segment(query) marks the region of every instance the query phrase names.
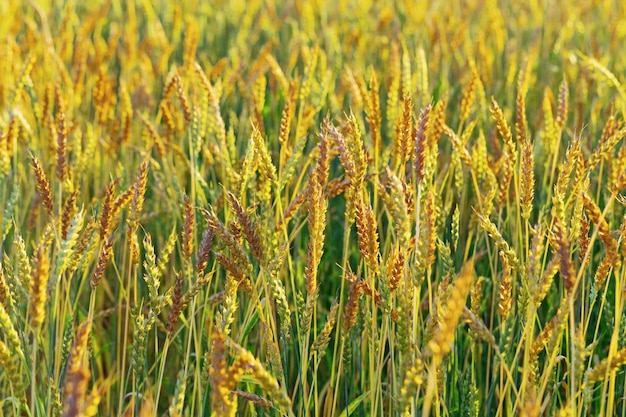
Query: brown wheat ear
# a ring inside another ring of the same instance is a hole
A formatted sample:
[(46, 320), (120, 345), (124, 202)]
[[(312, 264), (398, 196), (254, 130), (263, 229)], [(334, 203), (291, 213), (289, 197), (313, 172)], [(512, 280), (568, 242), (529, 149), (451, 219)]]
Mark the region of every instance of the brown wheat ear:
[(195, 217), (194, 208), (188, 196), (184, 194), (183, 198), (184, 210), (184, 224), (182, 238), (182, 251), (184, 256), (187, 261), (190, 261), (193, 254), (193, 239), (195, 227)]
[(66, 177), (68, 169), (67, 162), (67, 133), (68, 135), (67, 127), (66, 116), (64, 111), (59, 111), (57, 118), (58, 119), (57, 142), (57, 157), (56, 174), (59, 181), (63, 182)]
[(508, 262), (508, 259), (501, 250), (500, 253), (500, 257), (502, 265), (502, 276), (500, 280), (499, 292), (498, 296), (499, 298), (498, 311), (503, 320), (506, 320), (511, 310), (512, 304), (512, 298), (511, 291), (512, 287), (511, 268)]
[(46, 210), (50, 216), (54, 216), (54, 210), (52, 194), (50, 187), (50, 184), (47, 178), (39, 160), (36, 157), (32, 156), (31, 159), (32, 164), (36, 178), (36, 187), (39, 195)]
[(101, 251), (97, 261), (97, 265), (95, 270), (90, 281), (90, 284), (93, 289), (97, 288), (103, 276), (108, 262), (112, 254), (113, 236), (111, 236), (103, 243)]
[(406, 257), (405, 250), (397, 246), (392, 251), (387, 261), (386, 270), (389, 288), (392, 293), (396, 291), (399, 286), (404, 273), (405, 265), (405, 259)]
[(64, 206), (63, 205), (62, 217), (61, 215), (62, 221), (61, 220), (62, 227), (61, 236), (64, 240), (67, 236), (67, 233), (70, 226), (71, 220), (74, 215), (77, 196), (78, 196), (78, 191), (74, 190), (68, 198)]
[(100, 221), (100, 227), (99, 232), (101, 241), (104, 241), (108, 236), (110, 232), (114, 209), (113, 205), (114, 199), (115, 188), (119, 180), (114, 180), (106, 187), (104, 199)]
[(260, 265), (263, 261), (263, 249), (259, 238), (250, 218), (234, 194), (230, 192), (227, 192), (227, 196), (235, 212), (238, 221), (242, 229), (244, 235), (249, 245), (253, 255)]
[(207, 227), (202, 236), (196, 259), (196, 274), (201, 277), (208, 263), (209, 256), (212, 247), (212, 243), (214, 235), (214, 231), (212, 227)]
[(168, 333), (172, 335), (176, 329), (176, 326), (178, 322), (179, 316), (183, 307), (182, 301), (183, 295), (182, 289), (183, 285), (183, 280), (182, 275), (180, 272), (176, 274), (176, 280), (174, 288), (174, 292), (172, 298), (172, 305), (170, 311), (168, 315), (167, 324)]
[(563, 226), (558, 219), (555, 219), (554, 232), (557, 245), (558, 245), (557, 254), (559, 261), (559, 271), (564, 283), (565, 287), (568, 292), (571, 292), (574, 287), (576, 280), (576, 275), (570, 254), (569, 243), (567, 240), (566, 232)]
[(356, 322), (358, 310), (359, 301), (363, 291), (363, 287), (358, 277), (351, 273), (348, 273), (346, 278), (350, 283), (347, 301), (345, 302), (342, 318), (343, 332), (346, 337), (347, 335)]

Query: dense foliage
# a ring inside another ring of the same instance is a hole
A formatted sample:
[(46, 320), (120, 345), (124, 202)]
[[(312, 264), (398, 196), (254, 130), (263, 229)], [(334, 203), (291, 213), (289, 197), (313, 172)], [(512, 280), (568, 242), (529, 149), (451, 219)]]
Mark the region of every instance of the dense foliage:
[(626, 110), (626, 3), (615, 1), (568, 2), (471, 0), (440, 1), (299, 1), (8, 0), (0, 2), (0, 205), (2, 235), (0, 293), (0, 415), (50, 416), (230, 416), (234, 415), (451, 416), (626, 415), (626, 318), (624, 311), (626, 280), (626, 155), (624, 118)]

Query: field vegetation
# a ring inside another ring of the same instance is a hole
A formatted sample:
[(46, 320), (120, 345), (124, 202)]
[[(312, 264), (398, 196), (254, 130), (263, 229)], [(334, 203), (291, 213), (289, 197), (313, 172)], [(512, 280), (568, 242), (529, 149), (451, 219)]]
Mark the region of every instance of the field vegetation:
[(517, 2), (504, 0), (398, 1), (4, 0), (0, 5), (0, 415), (11, 416), (557, 416), (626, 415), (626, 264), (626, 124), (626, 3), (615, 0)]

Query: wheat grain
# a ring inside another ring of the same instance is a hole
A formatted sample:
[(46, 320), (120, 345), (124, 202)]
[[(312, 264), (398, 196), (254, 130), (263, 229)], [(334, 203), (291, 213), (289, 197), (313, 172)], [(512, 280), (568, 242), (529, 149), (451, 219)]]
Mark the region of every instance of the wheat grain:
[(350, 283), (348, 295), (344, 308), (342, 319), (343, 332), (347, 335), (355, 324), (357, 317), (359, 299), (363, 291), (363, 287), (357, 277), (349, 273), (346, 278)]
[(585, 372), (584, 381), (584, 385), (589, 385), (595, 382), (603, 380), (607, 375), (625, 364), (626, 364), (626, 347), (618, 351), (613, 355), (603, 359), (595, 366)]
[(339, 304), (337, 300), (334, 300), (332, 304), (325, 323), (321, 331), (316, 337), (313, 342), (311, 346), (311, 353), (315, 352), (322, 356), (324, 355), (330, 341), (330, 335), (334, 328), (336, 321), (337, 311), (339, 307)]
[(474, 72), (467, 87), (464, 89), (463, 94), (461, 98), (460, 109), (460, 116), (459, 121), (461, 126), (468, 118), (471, 110), (472, 105), (474, 104), (478, 74)]
[(16, 395), (21, 398), (24, 394), (24, 383), (21, 375), (18, 361), (16, 356), (13, 355), (9, 347), (4, 342), (0, 340), (0, 363), (8, 376), (11, 384)]
[(291, 400), (284, 390), (280, 386), (277, 381), (250, 352), (231, 341), (230, 345), (238, 354), (239, 358), (244, 365), (245, 363), (245, 369), (250, 371), (250, 372), (258, 382), (263, 389), (275, 402), (280, 408), (282, 412), (290, 416), (293, 416)]
[(429, 138), (427, 137), (427, 133), (429, 130), (430, 122), (431, 104), (429, 103), (424, 107), (420, 113), (418, 121), (417, 130), (415, 134), (415, 142), (413, 146), (414, 153), (413, 156), (413, 167), (418, 180), (420, 181), (424, 179), (424, 172), (425, 152), (428, 145)]
[(97, 264), (96, 268), (91, 278), (90, 283), (91, 287), (95, 290), (98, 286), (104, 274), (106, 266), (112, 254), (113, 242), (113, 236), (111, 236), (102, 244), (100, 253), (98, 257)]
[(428, 353), (435, 357), (440, 359), (450, 352), (456, 328), (463, 312), (465, 301), (475, 277), (474, 266), (474, 262), (471, 260), (465, 263), (453, 284), (450, 294), (437, 326), (437, 331), (432, 339), (428, 342)]
[(534, 175), (534, 151), (533, 146), (529, 140), (524, 140), (522, 143), (521, 168), (520, 183), (520, 202), (522, 209), (522, 217), (528, 220), (532, 209), (532, 205), (534, 197), (535, 180)]
[(57, 106), (59, 107), (57, 115), (58, 122), (57, 137), (57, 158), (56, 173), (58, 180), (62, 182), (65, 180), (68, 169), (67, 158), (67, 135), (68, 135), (66, 118), (64, 106)]
[(30, 324), (33, 329), (38, 329), (41, 325), (45, 317), (46, 301), (46, 293), (49, 276), (49, 257), (47, 251), (47, 245), (43, 244), (37, 251), (33, 260), (32, 274), (30, 290)]
[(169, 408), (169, 416), (174, 417), (183, 417), (183, 412), (185, 397), (185, 393), (187, 385), (186, 376), (186, 372), (183, 367), (178, 373), (176, 381), (175, 391), (173, 397), (172, 395), (171, 402)]
[(608, 270), (611, 266), (615, 266), (619, 269), (618, 265), (621, 263), (619, 256), (618, 247), (617, 243), (613, 237), (608, 224), (600, 209), (586, 192), (583, 195), (583, 203), (591, 220), (595, 223), (598, 228), (598, 236), (606, 248), (606, 256), (596, 274), (595, 281), (596, 288), (601, 288), (606, 280), (608, 274)]
[(503, 321), (505, 321), (511, 311), (512, 303), (512, 296), (511, 292), (512, 288), (512, 284), (511, 269), (509, 265), (508, 260), (504, 253), (500, 252), (499, 254), (502, 265), (502, 274), (500, 281), (498, 296), (499, 298), (498, 307), (498, 311)]
[(41, 199), (44, 206), (51, 218), (54, 214), (54, 209), (51, 190), (50, 185), (47, 179), (44, 171), (38, 159), (34, 155), (31, 159), (36, 179), (37, 188), (38, 194)]
[(483, 215), (477, 214), (482, 229), (489, 234), (490, 237), (494, 240), (496, 245), (504, 254), (507, 258), (511, 266), (514, 270), (518, 268), (519, 261), (515, 252), (510, 247), (507, 241), (503, 237), (493, 222)]
[(400, 409), (406, 410), (411, 400), (415, 395), (425, 380), (424, 369), (424, 364), (419, 350), (416, 354), (411, 367), (407, 370), (400, 392), (400, 397), (399, 401), (400, 405)]
[(193, 242), (195, 230), (195, 215), (193, 206), (188, 196), (184, 194), (183, 199), (184, 212), (182, 240), (182, 247), (183, 255), (189, 263), (193, 254)]
[(469, 326), (475, 335), (481, 340), (487, 343), (491, 346), (497, 349), (495, 338), (487, 326), (482, 319), (469, 309), (467, 307), (463, 307), (462, 313), (462, 317)]
[(85, 321), (80, 327), (76, 336), (75, 342), (72, 348), (70, 360), (68, 364), (66, 377), (63, 391), (64, 403), (64, 415), (67, 416), (77, 417), (83, 415), (86, 403), (86, 395), (88, 387), (88, 381), (91, 375), (86, 356), (87, 347), (87, 343), (91, 330), (91, 322)]
[(250, 247), (252, 254), (260, 265), (264, 264), (264, 251), (260, 240), (256, 230), (255, 229), (250, 218), (233, 193), (227, 192), (228, 198), (234, 210), (235, 214)]

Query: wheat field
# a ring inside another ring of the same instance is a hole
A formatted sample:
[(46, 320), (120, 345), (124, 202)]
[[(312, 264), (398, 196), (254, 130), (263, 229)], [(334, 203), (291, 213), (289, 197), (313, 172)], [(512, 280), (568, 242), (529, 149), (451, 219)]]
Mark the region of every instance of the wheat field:
[(626, 4), (617, 0), (561, 1), (465, 0), (441, 1), (214, 0), (5, 0), (0, 3), (0, 365), (0, 416), (555, 416), (626, 415), (626, 143)]

